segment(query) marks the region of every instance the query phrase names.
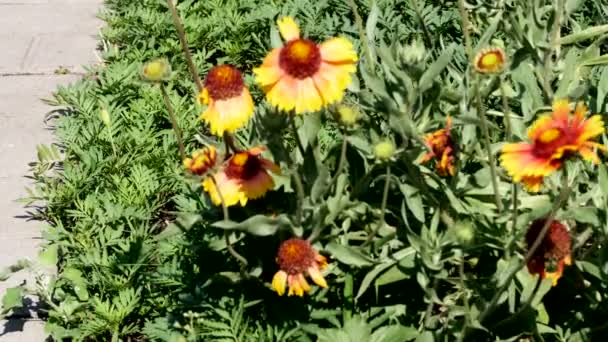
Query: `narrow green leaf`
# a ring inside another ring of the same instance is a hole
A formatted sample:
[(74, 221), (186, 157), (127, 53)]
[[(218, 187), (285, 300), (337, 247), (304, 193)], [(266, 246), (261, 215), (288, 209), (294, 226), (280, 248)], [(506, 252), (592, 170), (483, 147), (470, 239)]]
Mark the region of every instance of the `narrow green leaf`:
[(333, 242), (328, 244), (326, 248), (332, 255), (336, 259), (345, 264), (352, 266), (361, 267), (365, 267), (373, 265), (374, 261), (369, 258), (365, 255), (352, 247), (338, 244), (338, 243)]
[(608, 32), (608, 24), (603, 25), (595, 26), (580, 31), (560, 38), (557, 42), (558, 44), (565, 45), (577, 43), (603, 34)]
[(451, 60), (453, 56), (454, 44), (450, 44), (447, 49), (445, 49), (438, 59), (431, 64), (421, 77), (419, 81), (419, 89), (421, 93), (431, 88), (435, 79), (440, 75), (447, 66)]
[(246, 232), (258, 236), (268, 236), (273, 234), (280, 229), (284, 229), (292, 225), (286, 215), (282, 214), (275, 217), (270, 217), (263, 215), (256, 215), (251, 217), (246, 220), (239, 223), (232, 221), (219, 221), (212, 224), (213, 227), (228, 230), (236, 230)]

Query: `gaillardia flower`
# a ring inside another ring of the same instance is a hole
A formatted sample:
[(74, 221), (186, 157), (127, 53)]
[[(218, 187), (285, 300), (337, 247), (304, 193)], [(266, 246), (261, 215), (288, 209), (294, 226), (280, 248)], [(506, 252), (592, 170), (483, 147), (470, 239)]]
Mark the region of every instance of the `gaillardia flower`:
[(252, 98), (249, 91), (244, 82), (241, 72), (233, 66), (224, 64), (213, 67), (209, 72), (205, 80), (203, 89), (199, 96), (199, 102), (207, 106), (206, 110), (199, 118), (209, 124), (211, 133), (220, 136), (225, 132), (232, 133), (246, 124), (253, 114), (254, 110), (254, 106)]
[(482, 50), (477, 54), (475, 58), (474, 65), (475, 69), (480, 73), (496, 73), (502, 71), (505, 65), (506, 59), (504, 51), (500, 48), (487, 48)]
[(528, 136), (531, 142), (523, 142), (507, 144), (502, 148), (501, 163), (514, 182), (522, 182), (529, 192), (539, 192), (544, 178), (560, 168), (566, 159), (578, 153), (586, 160), (597, 164), (599, 159), (596, 153), (596, 149), (607, 150), (604, 146), (590, 140), (604, 132), (604, 125), (600, 115), (594, 115), (586, 120), (585, 116), (587, 109), (583, 103), (577, 103), (573, 117), (570, 113), (570, 106), (568, 100), (556, 100), (553, 105), (553, 111), (550, 115), (546, 114), (537, 119), (528, 130)]
[(452, 123), (449, 115), (446, 121), (446, 127), (425, 135), (423, 139), (425, 143), (430, 151), (421, 158), (420, 162), (425, 163), (434, 158), (436, 161), (435, 168), (438, 175), (444, 177), (448, 175), (454, 176), (455, 170), (454, 166), (456, 149), (454, 142), (451, 135), (451, 127)]
[(301, 297), (311, 289), (304, 275), (308, 274), (315, 284), (321, 287), (327, 288), (327, 284), (321, 272), (326, 267), (327, 263), (326, 258), (318, 253), (311, 245), (308, 241), (297, 238), (293, 238), (283, 242), (279, 248), (276, 261), (280, 269), (274, 276), (272, 282), (272, 288), (281, 296), (286, 292), (286, 285), (289, 287), (288, 296), (296, 295)]
[(217, 158), (217, 154), (215, 146), (209, 146), (209, 147), (198, 150), (193, 153), (191, 158), (186, 158), (183, 162), (184, 165), (189, 172), (195, 175), (202, 176), (208, 171), (215, 166)]
[(318, 110), (326, 106), (342, 99), (345, 90), (352, 81), (351, 75), (356, 72), (356, 63), (358, 58), (351, 42), (344, 38), (332, 38), (319, 45), (308, 39), (300, 37), (299, 28), (292, 17), (284, 17), (277, 21), (280, 33), (285, 41), (285, 45), (274, 49), (266, 56), (261, 66), (253, 69), (257, 82), (265, 93), (269, 102), (283, 111), (289, 111), (294, 110), (296, 114)]
[[(213, 175), (213, 179), (209, 178), (205, 179), (202, 184), (205, 191), (209, 194), (212, 201), (215, 205), (221, 205), (223, 199), (226, 206), (232, 206), (240, 203), (244, 207), (248, 200), (262, 197), (268, 191), (274, 187), (274, 182), (268, 171), (279, 173), (280, 171), (279, 167), (272, 162), (259, 156), (265, 148), (257, 147), (249, 150), (236, 153), (230, 157), (220, 171)], [(218, 193), (218, 187), (222, 197), (221, 199)]]
[[(565, 265), (571, 265), (571, 237), (566, 227), (556, 220), (552, 220), (549, 224), (548, 230), (542, 241), (527, 264), (528, 271), (532, 274), (539, 274), (542, 279), (548, 278), (552, 280), (554, 287), (557, 283), (559, 278), (562, 276)], [(538, 219), (532, 223), (527, 232), (526, 239), (528, 250), (533, 245), (547, 221), (546, 219)]]

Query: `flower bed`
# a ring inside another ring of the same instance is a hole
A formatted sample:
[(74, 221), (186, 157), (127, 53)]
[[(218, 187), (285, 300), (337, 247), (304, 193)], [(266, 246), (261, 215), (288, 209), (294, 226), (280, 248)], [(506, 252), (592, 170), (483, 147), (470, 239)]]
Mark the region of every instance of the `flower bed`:
[(485, 340), (525, 338), (571, 341), (598, 337), (605, 333), (606, 295), (604, 244), (608, 175), (603, 159), (604, 117), (608, 87), (606, 26), (593, 26), (593, 17), (602, 15), (603, 6), (564, 0), (468, 5), (463, 1), (305, 1), (187, 1), (183, 2), (108, 0), (103, 34), (104, 64), (78, 83), (58, 90), (54, 103), (69, 110), (55, 121), (58, 145), (43, 151), (31, 170), (36, 183), (28, 200), (45, 204), (34, 216), (48, 223), (40, 262), (58, 266), (58, 274), (33, 286), (15, 288), (3, 303), (5, 313), (18, 305), (14, 295), (33, 292), (49, 304), (47, 329), (55, 339), (131, 341), (384, 341)]

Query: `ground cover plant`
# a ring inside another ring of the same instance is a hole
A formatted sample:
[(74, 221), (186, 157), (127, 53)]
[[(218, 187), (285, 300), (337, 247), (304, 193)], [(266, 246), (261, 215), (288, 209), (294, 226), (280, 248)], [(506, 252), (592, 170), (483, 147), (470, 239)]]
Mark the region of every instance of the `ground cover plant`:
[(608, 89), (607, 6), (601, 1), (463, 1), (245, 0), (217, 1), (106, 0), (102, 63), (76, 84), (58, 90), (51, 102), (63, 109), (52, 118), (58, 143), (41, 147), (30, 176), (37, 182), (24, 203), (43, 205), (32, 208), (32, 217), (46, 222), (45, 245), (36, 264), (19, 263), (5, 273), (40, 264), (57, 266), (57, 275), (40, 275), (36, 283), (9, 289), (2, 302), (3, 315), (20, 306), (22, 295), (35, 294), (46, 302), (47, 330), (55, 340), (168, 341), (585, 341), (606, 335), (608, 175), (605, 163), (605, 117)]

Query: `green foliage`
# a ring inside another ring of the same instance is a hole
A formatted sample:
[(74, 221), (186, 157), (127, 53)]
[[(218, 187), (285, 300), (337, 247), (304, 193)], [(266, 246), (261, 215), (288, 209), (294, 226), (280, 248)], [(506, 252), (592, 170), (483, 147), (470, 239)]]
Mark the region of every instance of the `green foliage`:
[[(242, 208), (230, 208), (230, 220), (222, 219), (222, 210), (211, 203), (198, 180), (185, 173), (179, 157), (177, 141), (158, 84), (142, 82), (140, 73), (143, 62), (165, 56), (174, 71), (165, 85), (189, 154), (203, 145), (222, 146), (197, 119), (203, 108), (195, 101), (195, 89), (165, 0), (108, 0), (101, 17), (108, 23), (103, 32), (104, 65), (94, 68), (78, 83), (58, 89), (51, 103), (60, 108), (51, 117), (59, 144), (40, 147), (30, 175), (36, 181), (24, 203), (33, 205), (32, 216), (48, 224), (39, 263), (58, 266), (58, 273), (32, 291), (49, 304), (47, 329), (56, 340), (253, 341), (350, 341), (521, 340), (579, 341), (604, 335), (607, 299), (606, 237), (608, 178), (605, 163), (568, 162), (565, 182), (572, 190), (565, 196), (558, 176), (547, 177), (541, 193), (529, 193), (515, 185), (496, 160), (504, 143), (526, 140), (526, 130), (557, 96), (586, 102), (594, 114), (608, 111), (608, 67), (605, 20), (608, 9), (601, 1), (479, 1), (466, 4), (470, 42), (465, 41), (461, 28), (462, 18), (456, 1), (243, 0), (177, 1), (194, 59), (202, 78), (214, 64), (230, 63), (242, 70), (257, 107), (253, 122), (236, 134), (236, 144), (244, 148), (264, 144), (282, 171), (272, 192)], [(353, 42), (360, 59), (356, 76), (343, 102), (362, 113), (357, 125), (344, 128), (334, 107), (295, 118), (295, 133), (286, 115), (270, 108), (250, 74), (272, 48), (281, 43), (275, 21), (281, 15), (295, 16), (303, 35), (319, 42), (340, 34)], [(279, 243), (293, 236), (309, 238), (320, 253), (329, 257), (328, 289), (316, 288), (305, 298), (279, 297), (271, 289)], [(555, 288), (526, 271), (524, 235), (531, 221), (550, 213), (569, 226), (573, 241), (573, 261)], [(452, 119), (452, 133), (457, 149), (454, 176), (441, 177), (431, 163), (419, 162), (427, 150), (422, 136), (444, 127), (448, 114)], [(501, 75), (475, 74), (471, 55), (489, 46), (502, 46), (509, 62)], [(25, 287), (10, 288), (3, 300), (2, 315), (20, 306)], [(379, 161), (373, 156), (376, 145), (387, 139), (395, 143), (395, 153)], [(1, 277), (30, 265), (22, 264), (1, 273)], [(362, 18), (358, 24), (351, 3)]]

